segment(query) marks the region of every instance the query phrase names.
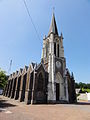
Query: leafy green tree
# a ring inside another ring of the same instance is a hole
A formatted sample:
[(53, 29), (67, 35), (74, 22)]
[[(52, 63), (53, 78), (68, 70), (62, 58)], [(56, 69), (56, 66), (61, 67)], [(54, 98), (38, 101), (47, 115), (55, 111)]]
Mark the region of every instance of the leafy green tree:
[(79, 83), (80, 88), (83, 88), (84, 86), (82, 82)]
[(87, 87), (89, 90), (90, 88), (90, 84), (88, 82)]
[(0, 88), (2, 88), (3, 89), (7, 82), (7, 77), (5, 73), (5, 71), (1, 70), (1, 67), (0, 69)]
[(84, 83), (80, 82), (81, 83), (75, 83), (75, 88), (81, 88), (82, 90), (82, 88), (86, 89), (90, 89), (90, 83), (86, 83), (88, 84)]
[(75, 83), (75, 88), (80, 88), (79, 84), (77, 83)]

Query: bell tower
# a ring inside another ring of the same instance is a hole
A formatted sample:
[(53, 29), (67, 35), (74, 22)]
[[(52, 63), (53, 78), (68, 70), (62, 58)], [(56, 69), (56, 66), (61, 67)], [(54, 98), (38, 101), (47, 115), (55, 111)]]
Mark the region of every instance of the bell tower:
[(49, 54), (53, 54), (57, 57), (60, 58), (64, 58), (64, 54), (63, 41), (63, 36), (61, 32), (61, 36), (59, 36), (57, 27), (54, 13), (53, 12), (52, 19), (49, 31), (47, 38), (46, 36), (44, 36), (43, 41), (43, 47), (42, 54), (42, 58), (44, 61), (45, 64), (48, 60)]
[(66, 62), (64, 56), (63, 38), (63, 36), (61, 32), (61, 36), (59, 36), (57, 27), (54, 13), (53, 12), (50, 28), (48, 34), (48, 36), (43, 38), (43, 42), (42, 57), (43, 63), (44, 61), (45, 68), (49, 74), (48, 79), (48, 101), (50, 102), (54, 102), (62, 100), (67, 100), (66, 89), (67, 88), (65, 78), (64, 80), (64, 75), (66, 67)]

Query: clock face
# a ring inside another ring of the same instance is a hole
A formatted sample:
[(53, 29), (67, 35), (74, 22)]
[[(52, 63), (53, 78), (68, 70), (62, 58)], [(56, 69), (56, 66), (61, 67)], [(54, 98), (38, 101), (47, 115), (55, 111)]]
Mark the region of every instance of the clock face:
[(59, 68), (61, 67), (61, 62), (57, 61), (56, 63), (56, 67)]

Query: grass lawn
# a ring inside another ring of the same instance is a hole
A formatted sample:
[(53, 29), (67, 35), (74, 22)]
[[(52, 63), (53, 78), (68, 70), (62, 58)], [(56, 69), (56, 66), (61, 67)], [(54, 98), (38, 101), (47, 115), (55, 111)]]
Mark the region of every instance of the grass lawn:
[(83, 93), (85, 91), (89, 93), (90, 93), (90, 89), (88, 89), (82, 88)]

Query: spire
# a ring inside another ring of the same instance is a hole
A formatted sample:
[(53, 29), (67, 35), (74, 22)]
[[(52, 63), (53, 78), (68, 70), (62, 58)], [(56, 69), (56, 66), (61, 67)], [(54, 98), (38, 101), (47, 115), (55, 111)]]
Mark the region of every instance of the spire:
[(63, 35), (61, 31), (61, 36), (63, 39)]
[(75, 79), (74, 78), (73, 72), (72, 71), (71, 78)]
[(57, 34), (58, 36), (58, 32), (56, 22), (54, 12), (53, 13), (51, 24), (48, 35), (51, 33)]

